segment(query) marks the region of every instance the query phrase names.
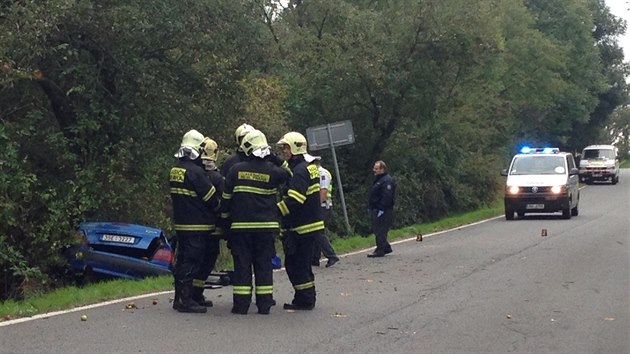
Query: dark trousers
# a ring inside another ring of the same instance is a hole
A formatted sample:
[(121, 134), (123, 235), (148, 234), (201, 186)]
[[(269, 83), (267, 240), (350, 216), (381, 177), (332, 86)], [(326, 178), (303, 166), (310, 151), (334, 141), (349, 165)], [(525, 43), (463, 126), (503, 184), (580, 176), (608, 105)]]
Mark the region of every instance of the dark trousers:
[(294, 298), (292, 302), (294, 305), (302, 307), (311, 307), (315, 306), (316, 296), (314, 277), (311, 267), (311, 261), (315, 239), (313, 233), (305, 235), (297, 235), (296, 233), (287, 231), (283, 237), (283, 246), (285, 254), (285, 268), (288, 276), (295, 290)]
[(199, 269), (197, 273), (194, 277), (193, 286), (196, 287), (204, 288), (206, 279), (207, 279), (214, 267), (220, 251), (220, 241), (219, 236), (215, 235), (207, 235), (204, 241), (205, 246)]
[(374, 253), (382, 254), (392, 252), (391, 246), (387, 239), (388, 232), (392, 226), (394, 217), (393, 209), (384, 210), (384, 213), (380, 216), (378, 216), (378, 210), (373, 209), (371, 212), (371, 217), (372, 229), (375, 235), (376, 247)]
[(177, 242), (176, 261), (173, 274), (176, 282), (192, 283), (193, 279), (197, 277), (200, 271), (206, 250), (207, 241), (210, 236), (208, 232), (177, 232)]
[[(316, 241), (313, 248), (314, 250), (312, 260), (313, 265), (319, 264), (319, 260), (322, 252), (326, 258), (331, 259), (339, 259), (335, 251), (331, 244), (329, 239), (324, 229), (322, 232), (316, 234)], [(322, 208), (323, 220), (326, 226), (329, 223), (332, 216), (332, 208)]]
[(252, 267), (255, 277), (255, 286), (256, 304), (259, 310), (268, 310), (272, 306), (273, 296), (273, 272), (271, 260), (275, 253), (273, 232), (232, 232), (230, 238), (230, 245), (234, 263), (233, 286), (233, 295), (234, 309), (245, 311), (249, 308), (251, 302), (252, 288)]

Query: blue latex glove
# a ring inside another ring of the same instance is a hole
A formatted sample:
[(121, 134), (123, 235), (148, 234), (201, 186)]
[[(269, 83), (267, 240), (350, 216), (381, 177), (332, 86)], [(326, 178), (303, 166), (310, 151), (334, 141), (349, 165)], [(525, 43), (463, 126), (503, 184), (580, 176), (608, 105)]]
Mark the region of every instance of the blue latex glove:
[(382, 210), (378, 210), (377, 215), (377, 217), (381, 217), (384, 213), (384, 211)]

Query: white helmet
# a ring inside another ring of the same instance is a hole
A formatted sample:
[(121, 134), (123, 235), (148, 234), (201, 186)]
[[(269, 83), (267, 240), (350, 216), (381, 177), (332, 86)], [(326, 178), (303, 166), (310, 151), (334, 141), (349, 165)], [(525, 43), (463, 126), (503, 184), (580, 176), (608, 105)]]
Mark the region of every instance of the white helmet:
[(258, 157), (263, 158), (271, 153), (270, 148), (267, 142), (265, 135), (261, 131), (257, 130), (253, 130), (245, 135), (242, 140), (240, 147), (243, 152), (248, 156), (254, 156)]

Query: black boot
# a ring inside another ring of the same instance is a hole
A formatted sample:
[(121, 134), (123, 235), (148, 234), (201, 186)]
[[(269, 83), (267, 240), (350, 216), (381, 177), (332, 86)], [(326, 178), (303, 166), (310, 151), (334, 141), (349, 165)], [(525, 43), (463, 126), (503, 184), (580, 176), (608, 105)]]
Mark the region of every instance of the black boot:
[(173, 303), (173, 308), (180, 312), (191, 313), (206, 313), (207, 311), (206, 307), (201, 306), (192, 299), (192, 282), (177, 282), (180, 283), (176, 285), (176, 289), (179, 290), (179, 296), (175, 295), (178, 301)]
[(179, 306), (179, 294), (180, 290), (179, 289), (178, 282), (175, 282), (175, 292), (172, 307), (173, 309), (178, 310)]
[(203, 294), (204, 288), (196, 287), (193, 286), (192, 291), (192, 298), (195, 302), (201, 306), (207, 307), (211, 307), (213, 306), (213, 302), (209, 300), (207, 300)]

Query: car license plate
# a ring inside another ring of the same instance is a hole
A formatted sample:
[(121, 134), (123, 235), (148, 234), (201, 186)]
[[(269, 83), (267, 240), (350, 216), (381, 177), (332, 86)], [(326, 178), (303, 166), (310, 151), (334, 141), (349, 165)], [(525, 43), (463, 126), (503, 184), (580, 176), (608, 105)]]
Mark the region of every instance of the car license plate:
[(596, 173), (592, 175), (594, 176), (592, 177), (602, 177), (602, 174), (598, 173)]
[(544, 204), (527, 204), (526, 207), (526, 209), (544, 209)]
[(105, 234), (101, 236), (101, 240), (104, 241), (120, 243), (132, 244), (136, 241), (134, 237), (117, 235), (111, 235)]

